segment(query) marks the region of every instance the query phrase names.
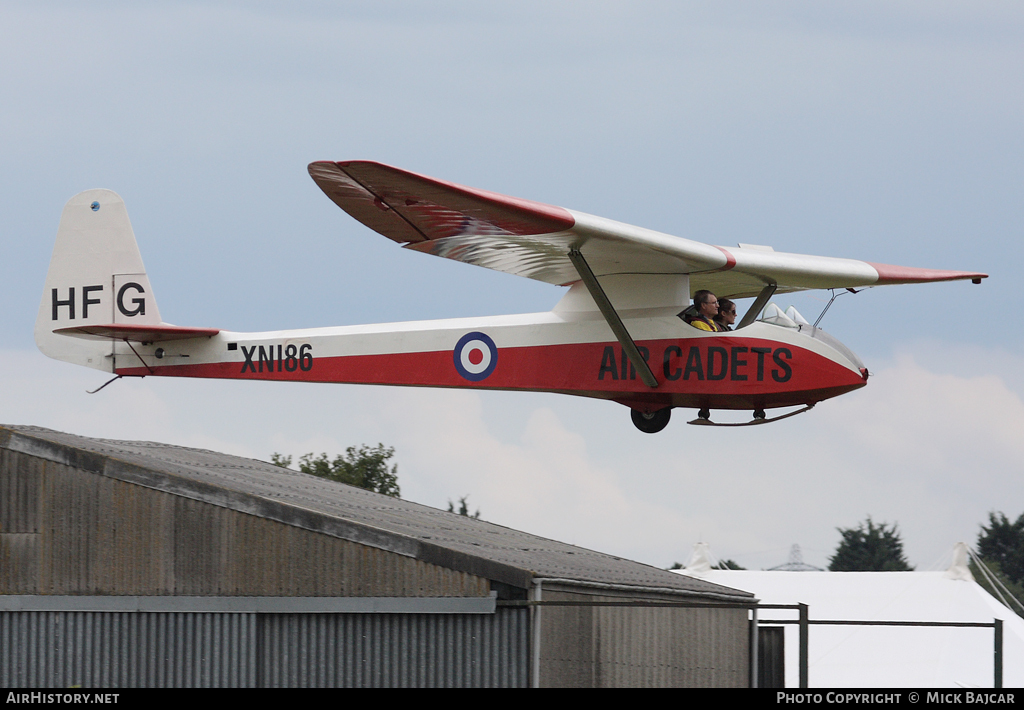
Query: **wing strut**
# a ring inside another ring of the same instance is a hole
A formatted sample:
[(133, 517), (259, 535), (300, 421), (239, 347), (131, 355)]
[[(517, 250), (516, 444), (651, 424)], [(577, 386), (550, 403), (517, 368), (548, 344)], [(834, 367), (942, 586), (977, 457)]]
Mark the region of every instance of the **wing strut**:
[(772, 283), (765, 286), (758, 295), (754, 302), (750, 307), (736, 327), (737, 330), (753, 323), (764, 308), (777, 289), (777, 284)]
[(621, 320), (580, 251), (574, 248), (569, 252), (568, 256), (582, 280), (619, 342), (630, 361), (644, 383), (652, 388), (656, 388), (658, 383), (647, 363), (643, 358)]

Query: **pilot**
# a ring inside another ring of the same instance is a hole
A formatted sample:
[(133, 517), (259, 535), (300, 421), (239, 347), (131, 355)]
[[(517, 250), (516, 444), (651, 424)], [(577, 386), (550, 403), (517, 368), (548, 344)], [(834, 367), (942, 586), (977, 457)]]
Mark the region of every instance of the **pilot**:
[(720, 326), (714, 319), (719, 311), (719, 304), (717, 298), (711, 291), (705, 290), (699, 290), (694, 295), (693, 300), (697, 313), (689, 322), (690, 325), (701, 330), (712, 332), (721, 332), (725, 330), (725, 326)]
[(729, 299), (723, 298), (718, 301), (719, 309), (718, 314), (712, 319), (720, 326), (720, 330), (727, 331), (732, 331), (737, 315), (736, 304)]

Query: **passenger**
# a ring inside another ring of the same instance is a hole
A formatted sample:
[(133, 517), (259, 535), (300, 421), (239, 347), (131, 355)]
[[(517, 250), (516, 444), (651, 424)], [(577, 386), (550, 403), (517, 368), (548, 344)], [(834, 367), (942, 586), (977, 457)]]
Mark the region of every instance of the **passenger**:
[(714, 316), (713, 320), (719, 325), (721, 330), (726, 331), (732, 331), (737, 316), (737, 312), (735, 303), (729, 299), (723, 298), (718, 301), (719, 307), (718, 315)]
[(694, 294), (693, 303), (697, 312), (688, 323), (698, 329), (711, 332), (721, 332), (726, 329), (715, 322), (714, 317), (718, 314), (719, 308), (719, 304), (716, 296), (711, 292), (707, 290), (699, 290)]

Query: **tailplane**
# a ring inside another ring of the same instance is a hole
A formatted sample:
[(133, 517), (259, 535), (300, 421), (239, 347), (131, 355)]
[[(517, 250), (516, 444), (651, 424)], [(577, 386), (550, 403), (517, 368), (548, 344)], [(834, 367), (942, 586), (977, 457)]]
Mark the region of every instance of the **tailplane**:
[(160, 325), (161, 318), (122, 198), (112, 191), (96, 189), (83, 192), (68, 200), (63, 210), (35, 327), (35, 339), (40, 350), (49, 357), (109, 372), (115, 371), (114, 340), (109, 337), (90, 337), (89, 333), (108, 333), (112, 330)]

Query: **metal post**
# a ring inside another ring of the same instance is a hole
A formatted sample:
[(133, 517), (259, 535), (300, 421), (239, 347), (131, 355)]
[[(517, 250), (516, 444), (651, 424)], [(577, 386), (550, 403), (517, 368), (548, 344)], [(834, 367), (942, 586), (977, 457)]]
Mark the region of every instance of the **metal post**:
[(809, 623), (808, 604), (798, 604), (799, 610), (799, 687), (803, 689), (808, 688), (808, 647)]
[[(530, 684), (532, 688), (540, 688), (540, 657), (541, 635), (541, 624), (542, 608), (538, 605), (533, 605), (530, 607), (532, 615), (532, 622), (531, 674)], [(542, 599), (541, 580), (535, 580), (532, 592), (533, 601), (540, 602)]]
[(759, 687), (759, 641), (758, 610), (756, 606), (752, 610), (750, 639), (751, 637), (751, 647), (750, 651), (751, 661), (750, 687), (755, 688)]
[(1003, 620), (998, 618), (994, 620), (994, 688), (1003, 688)]

